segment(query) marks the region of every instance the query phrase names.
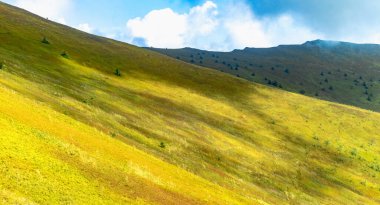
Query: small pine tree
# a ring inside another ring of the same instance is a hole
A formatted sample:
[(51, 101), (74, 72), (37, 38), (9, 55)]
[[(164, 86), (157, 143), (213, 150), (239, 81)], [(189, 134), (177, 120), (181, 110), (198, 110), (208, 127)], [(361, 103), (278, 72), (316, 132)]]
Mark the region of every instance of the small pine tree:
[(121, 71), (118, 69), (116, 69), (114, 73), (115, 75), (120, 77), (121, 75)]
[(284, 72), (287, 74), (289, 74), (289, 69), (285, 69)]
[(47, 39), (46, 37), (43, 37), (42, 41), (40, 42), (46, 44), (50, 44), (50, 43)]

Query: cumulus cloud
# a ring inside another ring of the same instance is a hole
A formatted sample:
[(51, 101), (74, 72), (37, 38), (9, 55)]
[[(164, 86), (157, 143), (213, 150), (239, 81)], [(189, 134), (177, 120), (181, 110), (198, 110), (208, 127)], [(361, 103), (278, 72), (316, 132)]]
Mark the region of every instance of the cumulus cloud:
[(144, 38), (146, 43), (150, 46), (161, 47), (179, 47), (183, 45), (184, 41), (183, 37), (187, 29), (186, 24), (187, 19), (186, 15), (179, 14), (168, 8), (169, 9), (156, 10), (152, 11), (142, 18), (137, 18), (127, 21), (127, 27), (130, 31), (130, 35), (134, 38)]
[(71, 0), (53, 0), (55, 1), (49, 0), (16, 0), (14, 4), (19, 7), (25, 9), (38, 15), (42, 17), (51, 19), (60, 23), (66, 24), (64, 17), (65, 12), (67, 12), (67, 11), (71, 5)]
[(227, 4), (220, 8), (217, 4), (211, 1), (208, 1), (203, 4), (192, 8), (186, 13), (177, 13), (169, 8), (160, 10), (153, 10), (143, 17), (132, 19), (127, 22), (127, 28), (130, 38), (129, 42), (143, 41), (146, 46), (170, 48), (189, 47), (194, 47), (203, 49), (222, 50), (231, 50), (236, 48), (253, 47), (268, 47), (280, 44), (301, 43), (307, 40), (318, 38), (323, 36), (321, 34), (317, 34), (307, 27), (296, 22), (292, 15), (285, 13), (277, 16), (258, 18), (252, 11), (248, 5), (243, 3)]

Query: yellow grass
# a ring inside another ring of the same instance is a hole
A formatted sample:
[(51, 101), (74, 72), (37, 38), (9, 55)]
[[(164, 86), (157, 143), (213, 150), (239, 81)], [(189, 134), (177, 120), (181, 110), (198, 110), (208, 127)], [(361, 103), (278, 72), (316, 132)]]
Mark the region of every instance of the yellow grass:
[[(82, 33), (0, 4), (0, 33), (6, 30), (9, 34), (0, 34), (0, 42), (8, 42), (0, 45), (0, 60), (6, 65), (0, 74), (0, 203), (34, 204), (375, 204), (380, 203), (380, 146), (380, 114), (356, 108), (318, 100), (251, 83), (204, 68), (192, 66), (143, 49)], [(40, 44), (41, 32), (51, 41), (51, 45)], [(122, 77), (113, 76), (114, 68), (120, 68)], [(64, 49), (70, 55), (69, 60), (59, 56)]]

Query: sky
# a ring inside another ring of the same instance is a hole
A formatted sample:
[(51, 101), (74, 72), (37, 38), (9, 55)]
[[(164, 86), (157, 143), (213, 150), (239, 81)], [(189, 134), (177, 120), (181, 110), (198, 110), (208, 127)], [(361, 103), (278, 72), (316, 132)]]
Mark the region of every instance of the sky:
[(248, 47), (271, 47), (284, 44), (299, 44), (311, 40), (320, 39), (352, 42), (357, 43), (380, 43), (380, 1), (376, 0), (137, 0), (2, 0), (5, 2), (23, 8), (43, 17), (78, 29), (86, 32), (126, 42), (139, 46), (166, 48), (175, 48), (190, 47), (207, 50), (226, 51)]

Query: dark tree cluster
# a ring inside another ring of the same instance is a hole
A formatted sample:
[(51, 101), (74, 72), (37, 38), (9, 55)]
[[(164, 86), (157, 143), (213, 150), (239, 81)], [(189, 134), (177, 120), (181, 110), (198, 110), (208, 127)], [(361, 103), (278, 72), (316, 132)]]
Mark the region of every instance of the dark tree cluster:
[(283, 88), (283, 87), (280, 83), (275, 80), (271, 80), (267, 78), (263, 79), (265, 80), (267, 84), (275, 87)]

